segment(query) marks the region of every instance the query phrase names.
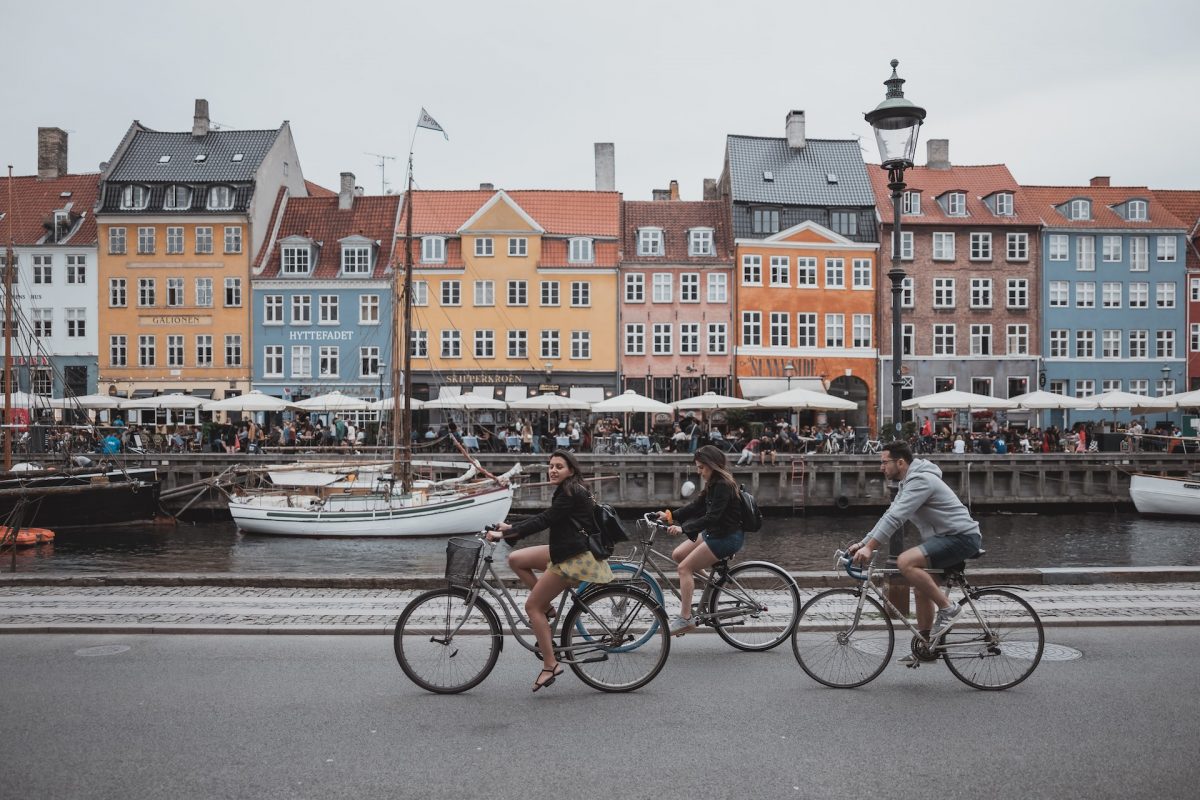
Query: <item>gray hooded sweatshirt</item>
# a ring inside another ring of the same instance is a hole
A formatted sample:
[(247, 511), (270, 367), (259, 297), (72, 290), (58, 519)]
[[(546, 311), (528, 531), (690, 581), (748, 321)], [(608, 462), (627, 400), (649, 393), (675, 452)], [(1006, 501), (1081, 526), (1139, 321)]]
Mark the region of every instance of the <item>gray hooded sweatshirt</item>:
[(974, 535), (977, 545), (981, 544), (981, 535), (978, 523), (972, 519), (967, 509), (942, 478), (942, 472), (936, 464), (924, 459), (915, 459), (909, 467), (906, 476), (900, 483), (898, 492), (887, 510), (864, 540), (873, 539), (883, 544), (906, 522), (912, 522), (917, 528), (923, 540), (938, 536), (961, 534)]

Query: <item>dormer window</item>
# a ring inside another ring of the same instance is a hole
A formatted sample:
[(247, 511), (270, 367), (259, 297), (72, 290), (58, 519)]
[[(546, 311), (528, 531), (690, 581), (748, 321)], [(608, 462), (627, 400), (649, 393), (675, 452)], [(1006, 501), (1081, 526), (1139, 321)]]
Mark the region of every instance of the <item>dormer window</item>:
[(371, 249), (369, 245), (351, 244), (343, 244), (341, 249), (342, 261), (342, 274), (347, 275), (370, 275), (371, 259)]
[(207, 208), (211, 210), (226, 210), (234, 208), (235, 192), (233, 186), (214, 186), (209, 189), (208, 196)]
[(424, 263), (444, 263), (446, 260), (445, 237), (435, 236), (426, 236), (421, 239), (421, 261)]
[(1091, 204), (1089, 200), (1083, 199), (1075, 199), (1070, 202), (1069, 209), (1069, 218), (1073, 220), (1091, 220), (1091, 215), (1090, 210)]
[(139, 185), (126, 185), (122, 190), (120, 206), (122, 210), (142, 210), (146, 208), (148, 204), (150, 196), (150, 192), (148, 187)]
[(1014, 205), (1012, 193), (1002, 192), (995, 195), (995, 214), (999, 216), (1012, 216), (1014, 213)]
[(594, 260), (594, 251), (593, 240), (590, 238), (573, 238), (569, 240), (569, 261), (573, 263), (592, 263)]
[(1130, 200), (1127, 204), (1126, 208), (1127, 214), (1127, 220), (1132, 221), (1146, 221), (1148, 217), (1147, 212), (1147, 203), (1143, 200)]
[(966, 195), (962, 192), (951, 192), (946, 197), (946, 204), (947, 214), (951, 216), (966, 216)]
[(696, 228), (689, 231), (689, 256), (713, 256), (715, 251), (714, 244), (714, 233), (712, 228)]
[(191, 190), (189, 187), (180, 185), (171, 185), (166, 188), (163, 204), (164, 210), (185, 210), (189, 208), (191, 204)]
[(664, 247), (663, 230), (656, 228), (643, 228), (638, 230), (638, 256), (660, 256), (664, 254)]
[(904, 193), (903, 198), (903, 202), (902, 213), (906, 215), (921, 215), (921, 193), (916, 191), (909, 191)]
[(307, 245), (288, 245), (281, 248), (282, 267), (281, 272), (285, 275), (308, 275), (311, 270), (311, 262), (312, 248)]

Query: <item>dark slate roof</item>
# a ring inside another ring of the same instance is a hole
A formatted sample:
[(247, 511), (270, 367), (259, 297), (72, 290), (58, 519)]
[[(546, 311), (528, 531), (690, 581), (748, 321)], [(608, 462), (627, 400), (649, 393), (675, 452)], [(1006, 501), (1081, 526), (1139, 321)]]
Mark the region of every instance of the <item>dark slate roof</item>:
[[(193, 191), (191, 204), (188, 208), (167, 211), (162, 208), (168, 186), (176, 184), (148, 184), (150, 190), (149, 201), (145, 209), (122, 209), (120, 205), (123, 187), (128, 184), (119, 184), (108, 182), (104, 187), (100, 200), (100, 213), (111, 214), (144, 215), (163, 214), (167, 215), (207, 213), (224, 214), (245, 212), (249, 207), (254, 190), (253, 183), (234, 183), (218, 182), (222, 185), (232, 185), (236, 191), (233, 208), (217, 211), (209, 211), (206, 206), (207, 200), (207, 189), (211, 184), (180, 184), (189, 186)], [(148, 185), (138, 181), (138, 185)]]
[[(759, 137), (728, 135), (727, 150), (733, 202), (767, 203), (785, 205), (829, 207), (874, 207), (875, 198), (866, 170), (859, 142), (855, 140), (808, 139), (804, 148), (797, 150), (790, 149), (785, 138)], [(773, 181), (764, 180), (764, 171), (772, 172)], [(837, 176), (837, 183), (829, 183), (829, 174)]]
[[(252, 181), (259, 166), (279, 134), (279, 130), (214, 130), (201, 137), (195, 137), (189, 132), (161, 132), (139, 127), (129, 145), (106, 180), (117, 183), (149, 182), (211, 183)], [(235, 153), (243, 153), (243, 158), (236, 162), (231, 159)], [(204, 154), (206, 159), (200, 162), (194, 161), (197, 154)], [(165, 163), (160, 163), (160, 158), (165, 155), (172, 157)]]

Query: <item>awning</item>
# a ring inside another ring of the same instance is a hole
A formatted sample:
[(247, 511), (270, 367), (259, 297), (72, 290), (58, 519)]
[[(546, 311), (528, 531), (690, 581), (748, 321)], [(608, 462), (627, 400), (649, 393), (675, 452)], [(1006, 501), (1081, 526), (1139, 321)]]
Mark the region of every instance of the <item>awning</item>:
[(817, 377), (795, 377), (790, 380), (786, 378), (744, 378), (739, 380), (742, 396), (746, 400), (755, 400), (790, 389), (804, 389), (817, 392), (826, 393), (826, 389), (821, 378)]
[(458, 386), (452, 386), (445, 385), (438, 387), (438, 395), (437, 399), (445, 399), (459, 396), (462, 392), (462, 387)]
[(474, 386), (470, 393), (475, 396), (484, 397), (490, 399), (495, 399), (495, 390), (493, 386)]
[(206, 399), (212, 399), (214, 395), (214, 389), (194, 389), (189, 392), (193, 396)]
[(574, 400), (579, 400), (590, 403), (595, 403), (604, 400), (604, 391), (603, 387), (582, 387), (574, 386), (570, 388), (570, 398)]
[(155, 395), (155, 390), (151, 389), (135, 389), (132, 394), (131, 399), (137, 399), (151, 397)]
[(528, 396), (526, 386), (506, 386), (504, 400), (506, 402), (512, 402), (522, 400)]

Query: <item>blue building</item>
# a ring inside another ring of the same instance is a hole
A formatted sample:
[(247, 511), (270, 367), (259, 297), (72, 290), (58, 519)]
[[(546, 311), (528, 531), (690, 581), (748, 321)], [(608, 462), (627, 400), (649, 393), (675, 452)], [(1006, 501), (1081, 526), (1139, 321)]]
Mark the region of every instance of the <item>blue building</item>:
[(255, 267), (252, 283), (253, 388), (293, 401), (336, 390), (351, 396), (373, 399), (391, 392), (385, 367), (391, 362), (392, 320), (392, 257), (401, 196), (360, 196), (351, 173), (343, 173), (338, 196), (292, 198), (282, 191), (271, 221), (271, 237)]
[[(1146, 187), (1110, 187), (1108, 178), (1093, 178), (1089, 186), (1065, 187), (1022, 187), (1025, 194), (1042, 217), (1042, 284), (1041, 288), (1043, 376), (1046, 390), (1084, 398), (1114, 389), (1153, 397), (1184, 390), (1186, 369), (1186, 227), (1164, 207)], [(1146, 416), (1151, 422), (1167, 414), (1146, 415), (1097, 410), (1071, 412), (1071, 422)]]

